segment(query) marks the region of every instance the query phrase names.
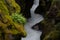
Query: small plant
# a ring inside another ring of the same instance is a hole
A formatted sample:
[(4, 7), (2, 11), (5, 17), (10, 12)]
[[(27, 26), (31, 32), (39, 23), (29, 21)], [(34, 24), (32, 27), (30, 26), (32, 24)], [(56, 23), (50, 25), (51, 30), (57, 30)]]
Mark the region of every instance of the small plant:
[(12, 17), (13, 21), (18, 23), (25, 24), (26, 23), (26, 19), (21, 15), (23, 14), (13, 13), (11, 17)]

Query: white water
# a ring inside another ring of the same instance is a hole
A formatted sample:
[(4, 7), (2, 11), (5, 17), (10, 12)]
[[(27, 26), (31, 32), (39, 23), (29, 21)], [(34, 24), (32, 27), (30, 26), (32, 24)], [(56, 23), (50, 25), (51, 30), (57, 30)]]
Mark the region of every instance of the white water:
[(39, 0), (34, 0), (34, 3), (31, 9), (30, 10), (31, 14), (31, 18), (27, 20), (29, 21), (25, 24), (25, 28), (27, 33), (27, 37), (26, 38), (22, 38), (22, 40), (40, 40), (40, 36), (42, 32), (40, 31), (38, 31), (31, 29), (32, 26), (39, 22), (43, 20), (43, 17), (41, 15), (37, 14), (34, 13), (34, 12), (39, 5)]

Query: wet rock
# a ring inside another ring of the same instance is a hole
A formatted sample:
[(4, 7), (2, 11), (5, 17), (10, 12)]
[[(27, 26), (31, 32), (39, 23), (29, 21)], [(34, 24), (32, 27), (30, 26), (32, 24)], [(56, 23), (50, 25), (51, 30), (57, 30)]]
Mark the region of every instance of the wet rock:
[(21, 13), (22, 13), (24, 17), (29, 18), (31, 17), (30, 8), (32, 7), (33, 3), (34, 0), (17, 0), (19, 1), (16, 0), (16, 1), (21, 7)]
[[(44, 12), (45, 13), (44, 16), (44, 20), (42, 20), (38, 25), (37, 23), (38, 27), (38, 29), (39, 27), (42, 32), (42, 34), (40, 38), (42, 39), (40, 40), (59, 40), (60, 38), (60, 11), (59, 13), (60, 9), (60, 6), (59, 8), (60, 1), (58, 1), (54, 0), (51, 5), (49, 10), (47, 14), (47, 10), (46, 13)], [(36, 25), (33, 27), (34, 28)], [(39, 24), (40, 24), (40, 25), (39, 26)], [(58, 26), (57, 27), (57, 25), (58, 25)], [(36, 28), (35, 27), (35, 29), (36, 29)]]
[(52, 2), (52, 0), (40, 0), (40, 1), (39, 5), (35, 11), (35, 12), (44, 16), (46, 13), (47, 10), (48, 12)]

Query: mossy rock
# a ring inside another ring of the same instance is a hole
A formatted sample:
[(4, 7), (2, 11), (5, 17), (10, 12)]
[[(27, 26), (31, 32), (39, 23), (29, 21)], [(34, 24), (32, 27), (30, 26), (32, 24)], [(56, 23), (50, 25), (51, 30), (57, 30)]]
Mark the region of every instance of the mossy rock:
[[(20, 39), (21, 39), (21, 37), (25, 37), (26, 36), (26, 31), (24, 30), (24, 25), (23, 24), (20, 24), (13, 21), (13, 19), (11, 18), (11, 16), (13, 13), (18, 13), (19, 14), (21, 9), (20, 6), (15, 2), (15, 0), (10, 0), (10, 1), (9, 0), (0, 0), (0, 27), (2, 30), (0, 30), (1, 32), (0, 34), (1, 35), (0, 38), (1, 40), (10, 40), (9, 35), (17, 35), (16, 37), (18, 38), (17, 36), (20, 36)], [(2, 33), (4, 34), (2, 35)], [(17, 35), (18, 33), (19, 35)], [(4, 35), (4, 36), (3, 36)]]

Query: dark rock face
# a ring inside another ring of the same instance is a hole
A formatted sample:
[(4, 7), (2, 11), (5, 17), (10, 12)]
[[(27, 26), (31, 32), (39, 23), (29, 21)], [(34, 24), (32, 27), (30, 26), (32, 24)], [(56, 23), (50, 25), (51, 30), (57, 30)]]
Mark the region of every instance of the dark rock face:
[(26, 6), (25, 0), (15, 0), (20, 6), (21, 8), (21, 12), (24, 13), (25, 9), (25, 4)]
[(19, 1), (16, 0), (16, 1), (21, 7), (21, 13), (22, 13), (24, 17), (29, 18), (31, 17), (30, 8), (32, 7), (33, 3), (34, 0), (17, 0)]
[(28, 14), (26, 15), (27, 19), (29, 17), (31, 17), (30, 8), (32, 7), (33, 3), (34, 0), (27, 0), (25, 1), (26, 3), (25, 10), (25, 14)]
[[(60, 33), (60, 30), (56, 30), (56, 27), (57, 29), (60, 29), (60, 27), (59, 28), (57, 28), (58, 26), (55, 26), (55, 25), (58, 25), (58, 23), (60, 23), (60, 12), (59, 11), (60, 10), (59, 7), (56, 5), (57, 4), (56, 1), (54, 3), (52, 6), (50, 12), (47, 15), (45, 15), (45, 18), (44, 21), (40, 22), (43, 23), (44, 27), (43, 26), (41, 26), (42, 27), (42, 31), (43, 31), (42, 35), (41, 35), (41, 40), (59, 40), (59, 37), (60, 35), (59, 34)], [(48, 35), (49, 37), (47, 37)], [(58, 16), (59, 13), (59, 16)], [(47, 20), (45, 21), (45, 20)], [(55, 3), (56, 3), (56, 4)], [(58, 22), (59, 21), (59, 22)], [(59, 25), (60, 26), (60, 25)], [(55, 36), (54, 36), (55, 35)], [(59, 35), (59, 36), (58, 35)], [(56, 38), (55, 38), (56, 37)]]
[(36, 13), (40, 14), (44, 16), (47, 10), (48, 11), (49, 10), (52, 0), (40, 0), (40, 1), (39, 5), (35, 11), (35, 13)]
[[(38, 27), (42, 32), (42, 34), (40, 38), (42, 39), (40, 40), (60, 40), (60, 14), (59, 10), (60, 12), (60, 7), (58, 6), (60, 6), (59, 3), (60, 5), (60, 1), (55, 1), (57, 0), (53, 1), (53, 4), (51, 4), (52, 6), (51, 5), (49, 10), (48, 13), (43, 12), (46, 13), (42, 15), (44, 15), (44, 20), (43, 20), (39, 23), (32, 27), (33, 29), (37, 27), (34, 26), (38, 25)], [(46, 10), (46, 12), (47, 12), (47, 11)], [(40, 24), (40, 25), (39, 26), (39, 24)]]
[(39, 30), (42, 31), (42, 27), (39, 26), (45, 26), (43, 25), (39, 22), (40, 23), (38, 23), (33, 26), (32, 25), (32, 29), (39, 31)]

